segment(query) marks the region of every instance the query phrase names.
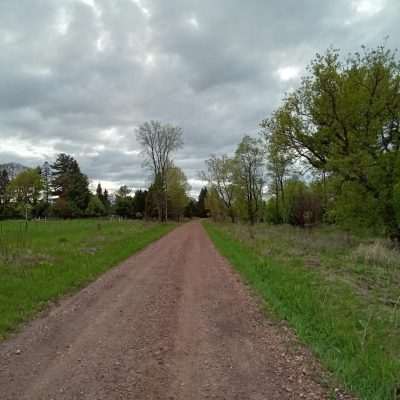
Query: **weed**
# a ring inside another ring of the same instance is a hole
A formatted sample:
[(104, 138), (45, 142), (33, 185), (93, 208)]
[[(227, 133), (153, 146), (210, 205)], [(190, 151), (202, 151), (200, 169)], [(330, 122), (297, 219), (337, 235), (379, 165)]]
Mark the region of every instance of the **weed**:
[[(251, 238), (247, 231), (239, 226), (206, 223), (205, 226), (216, 246), (221, 252), (266, 301), (270, 308), (280, 317), (288, 321), (300, 338), (310, 346), (323, 363), (350, 391), (358, 393), (364, 400), (395, 400), (400, 376), (400, 360), (399, 309), (400, 299), (398, 275), (394, 274), (398, 269), (395, 250), (361, 237), (353, 237), (329, 227), (323, 227), (312, 232), (305, 232), (291, 227), (270, 227), (263, 224), (256, 228), (255, 238)], [(308, 263), (308, 259), (314, 260), (312, 269)], [(362, 290), (367, 283), (369, 290)]]

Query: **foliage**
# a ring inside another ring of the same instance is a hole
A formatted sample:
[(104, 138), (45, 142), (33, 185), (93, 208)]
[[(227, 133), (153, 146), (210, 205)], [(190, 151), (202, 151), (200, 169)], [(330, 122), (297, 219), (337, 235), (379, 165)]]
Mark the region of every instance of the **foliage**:
[[(207, 181), (209, 185), (209, 190), (211, 194), (211, 198), (209, 199), (207, 207), (212, 211), (217, 212), (219, 217), (224, 214), (228, 214), (232, 222), (235, 222), (235, 217), (236, 219), (234, 204), (235, 182), (235, 160), (225, 155), (219, 157), (215, 155), (211, 155), (209, 159), (205, 162), (208, 169), (202, 173), (203, 179)], [(219, 200), (216, 199), (217, 196)]]
[(92, 195), (89, 202), (88, 206), (86, 210), (86, 215), (90, 217), (98, 217), (106, 215), (106, 209), (104, 205), (102, 200), (97, 196)]
[(399, 352), (400, 346), (400, 316), (398, 306), (400, 275), (400, 256), (397, 250), (387, 248), (365, 239), (357, 238), (330, 228), (321, 228), (307, 232), (299, 228), (284, 226), (267, 226), (260, 224), (254, 228), (253, 234), (239, 225), (205, 223), (206, 228), (215, 244), (222, 253), (266, 301), (268, 308), (287, 321), (295, 329), (298, 336), (311, 347), (328, 369), (351, 391), (358, 393), (363, 400), (395, 400), (398, 387), (398, 379), (400, 372)]
[(235, 185), (237, 194), (242, 195), (245, 204), (246, 214), (246, 219), (253, 225), (259, 220), (262, 207), (262, 194), (264, 182), (264, 174), (263, 170), (264, 164), (264, 151), (261, 145), (261, 141), (246, 135), (239, 144), (235, 154)]
[(376, 201), (375, 206), (369, 213), (378, 213), (384, 224), (388, 235), (394, 239), (400, 239), (400, 228), (393, 217), (394, 211), (393, 197), (395, 185), (399, 182), (400, 116), (400, 66), (395, 53), (381, 46), (376, 49), (368, 49), (364, 47), (362, 52), (349, 55), (345, 62), (341, 60), (339, 51), (332, 49), (328, 50), (325, 55), (317, 55), (310, 65), (309, 74), (296, 91), (288, 95), (283, 104), (273, 115), (274, 124), (278, 127), (274, 132), (279, 134), (281, 143), (312, 167), (331, 176), (337, 176), (350, 187), (357, 186)]
[(85, 215), (86, 210), (91, 196), (89, 189), (89, 184), (87, 176), (82, 173), (77, 161), (72, 157), (63, 153), (59, 154), (55, 162), (51, 167), (53, 171), (52, 174), (52, 179), (53, 195), (58, 197), (54, 209), (55, 215), (65, 218), (81, 216)]
[(27, 231), (24, 223), (17, 221), (2, 221), (0, 231), (0, 339), (39, 311), (47, 306), (49, 301), (53, 301), (65, 294), (77, 290), (93, 280), (99, 275), (168, 232), (175, 226), (171, 224), (160, 225), (139, 221), (103, 221), (86, 219), (78, 220), (29, 222)]
[(22, 172), (11, 181), (7, 187), (8, 196), (13, 199), (15, 208), (18, 210), (19, 215), (24, 216), (30, 216), (32, 208), (37, 204), (42, 187), (41, 177), (37, 169), (30, 169)]
[(167, 124), (164, 125), (157, 121), (144, 122), (138, 129), (136, 136), (138, 141), (142, 147), (146, 158), (146, 162), (152, 172), (154, 181), (153, 181), (151, 198), (157, 202), (158, 214), (159, 219), (164, 222), (167, 220), (168, 208), (168, 199), (167, 188), (168, 172), (172, 165), (171, 154), (183, 145), (183, 141), (182, 137), (183, 133), (182, 128)]
[(187, 193), (190, 189), (187, 179), (185, 175), (181, 169), (175, 166), (171, 166), (169, 169), (167, 179), (168, 212), (168, 217), (169, 217), (175, 220), (179, 220), (183, 217), (185, 209), (189, 201)]

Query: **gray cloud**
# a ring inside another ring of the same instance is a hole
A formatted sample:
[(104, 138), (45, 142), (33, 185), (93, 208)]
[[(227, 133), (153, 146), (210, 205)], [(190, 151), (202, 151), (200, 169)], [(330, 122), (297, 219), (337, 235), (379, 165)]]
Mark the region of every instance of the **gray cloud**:
[(181, 125), (185, 132), (185, 147), (176, 154), (176, 163), (183, 168), (192, 183), (193, 190), (197, 192), (201, 184), (197, 179), (205, 158), (211, 153), (233, 152), (243, 133), (255, 134), (261, 119), (269, 115), (286, 92), (296, 85), (305, 67), (316, 52), (321, 52), (331, 45), (341, 48), (344, 52), (357, 50), (362, 43), (373, 47), (389, 35), (388, 46), (395, 47), (400, 30), (397, 19), (400, 14), (400, 3), (396, 0), (339, 0), (335, 2), (284, 0), (276, 2), (262, 0), (245, 3), (237, 0), (204, 1), (190, 0), (54, 0), (23, 1), (3, 0), (0, 5), (0, 162), (17, 161), (30, 165), (53, 159), (58, 152), (72, 153), (93, 181), (100, 180), (112, 188), (124, 183), (135, 187), (146, 186), (149, 174), (143, 168), (134, 133), (137, 126), (146, 120), (156, 119)]

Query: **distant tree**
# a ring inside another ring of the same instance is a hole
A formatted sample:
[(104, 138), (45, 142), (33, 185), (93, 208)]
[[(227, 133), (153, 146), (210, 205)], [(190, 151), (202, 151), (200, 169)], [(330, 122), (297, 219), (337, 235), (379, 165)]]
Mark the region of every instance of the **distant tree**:
[(167, 184), (168, 190), (167, 194), (168, 198), (168, 216), (173, 219), (178, 220), (182, 218), (184, 214), (185, 209), (189, 201), (187, 193), (190, 189), (187, 179), (185, 175), (181, 169), (175, 166), (171, 166), (169, 169), (167, 179)]
[(103, 203), (97, 195), (95, 196), (92, 195), (89, 202), (88, 206), (86, 210), (86, 215), (90, 217), (98, 217), (103, 216), (106, 214), (106, 210), (104, 205)]
[(133, 198), (129, 195), (132, 191), (125, 185), (120, 187), (120, 188), (116, 193), (114, 209), (116, 214), (122, 217), (127, 218), (133, 218), (135, 214)]
[(9, 196), (12, 200), (18, 210), (19, 215), (27, 217), (31, 215), (32, 208), (37, 205), (42, 188), (42, 184), (41, 177), (37, 169), (30, 169), (22, 172), (13, 179), (7, 187), (7, 191)]
[(197, 205), (198, 205), (196, 201), (195, 200), (191, 198), (187, 204), (184, 211), (184, 216), (187, 218), (191, 218), (195, 217), (199, 215), (199, 213)]
[[(211, 155), (211, 157), (206, 161), (207, 171), (203, 172), (201, 175), (204, 180), (208, 181), (210, 188), (214, 189), (213, 196), (217, 195), (226, 209), (226, 213), (230, 216), (232, 222), (235, 222), (234, 196), (235, 188), (235, 160), (225, 155), (218, 157), (215, 155)], [(215, 204), (214, 199), (213, 200), (212, 204)]]
[(7, 203), (8, 203), (7, 188), (10, 182), (10, 181), (7, 170), (3, 169), (5, 170), (0, 171), (0, 216), (4, 216)]
[[(51, 166), (52, 170), (52, 181), (53, 195), (54, 195), (63, 200), (64, 201), (58, 203), (64, 205), (61, 207), (56, 207), (55, 210), (67, 210), (68, 217), (72, 217), (84, 215), (88, 205), (91, 195), (89, 188), (89, 182), (87, 176), (82, 173), (76, 160), (72, 157), (63, 153), (58, 155), (55, 163)], [(64, 217), (67, 215), (59, 215)]]
[(118, 196), (122, 198), (124, 198), (128, 196), (131, 192), (131, 190), (125, 185), (124, 185), (120, 187), (116, 194)]
[(283, 222), (282, 208), (279, 208), (285, 204), (285, 197), (284, 186), (285, 182), (289, 177), (296, 158), (296, 156), (284, 138), (281, 130), (283, 129), (277, 115), (273, 115), (272, 118), (264, 120), (261, 124), (263, 131), (263, 135), (266, 151), (266, 164), (270, 195), (274, 195), (275, 207), (273, 220)]
[(139, 218), (140, 217), (141, 218), (145, 215), (146, 203), (147, 191), (139, 190), (138, 189), (135, 193), (133, 201), (134, 202), (134, 206), (135, 216)]
[(98, 183), (96, 190), (96, 195), (101, 202), (103, 202), (103, 191), (100, 183)]
[(111, 202), (108, 191), (107, 189), (104, 189), (102, 200), (103, 204), (105, 209), (106, 215), (110, 213), (111, 207)]
[(173, 152), (182, 147), (183, 143), (182, 136), (183, 132), (181, 128), (167, 124), (163, 125), (157, 121), (150, 121), (141, 125), (137, 131), (137, 139), (140, 144), (147, 159), (146, 162), (151, 169), (154, 181), (153, 192), (157, 190), (158, 194), (151, 197), (157, 201), (159, 218), (163, 222), (167, 220), (168, 212), (167, 179), (168, 173), (171, 163), (171, 156)]
[(46, 161), (42, 166), (40, 171), (41, 175), (43, 191), (43, 199), (47, 205), (49, 203), (49, 199), (51, 194), (51, 169), (50, 164)]
[(199, 194), (198, 201), (196, 207), (197, 210), (196, 211), (197, 216), (201, 218), (204, 218), (208, 216), (208, 211), (209, 211), (206, 206), (206, 200), (208, 192), (207, 187), (203, 187), (200, 192)]
[[(208, 194), (205, 200), (206, 207), (210, 212), (211, 216), (214, 221), (219, 221), (224, 220), (227, 214), (227, 210), (226, 205), (217, 191), (215, 186), (210, 186), (212, 187), (208, 190)], [(232, 212), (230, 216), (232, 219)]]
[(236, 169), (237, 173), (236, 178), (238, 191), (239, 191), (243, 194), (245, 201), (247, 213), (247, 217), (251, 224), (255, 224), (260, 216), (262, 201), (262, 193), (264, 182), (263, 170), (264, 164), (264, 157), (265, 153), (260, 140), (246, 135), (242, 140), (237, 149), (235, 154), (235, 158), (237, 167)]

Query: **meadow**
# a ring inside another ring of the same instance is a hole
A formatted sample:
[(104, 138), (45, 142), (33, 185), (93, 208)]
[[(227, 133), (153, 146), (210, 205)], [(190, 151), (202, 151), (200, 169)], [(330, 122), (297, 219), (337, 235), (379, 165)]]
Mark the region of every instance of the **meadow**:
[(159, 224), (143, 221), (87, 219), (80, 220), (66, 220), (32, 221), (27, 224), (22, 221), (0, 221), (0, 340), (14, 330), (23, 322), (31, 318), (51, 302), (56, 301), (60, 296), (73, 292), (86, 285), (102, 273), (173, 229), (174, 224)]
[(390, 242), (365, 235), (353, 235), (333, 227), (321, 227), (308, 230), (283, 225), (277, 226), (260, 224), (250, 229), (248, 225), (206, 222), (205, 226), (215, 245), (240, 273), (251, 287), (264, 299), (268, 313), (288, 322), (303, 342), (309, 345), (330, 373), (329, 381), (340, 381), (348, 390), (359, 395), (363, 399), (399, 399), (400, 392), (400, 253)]

